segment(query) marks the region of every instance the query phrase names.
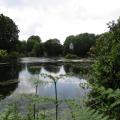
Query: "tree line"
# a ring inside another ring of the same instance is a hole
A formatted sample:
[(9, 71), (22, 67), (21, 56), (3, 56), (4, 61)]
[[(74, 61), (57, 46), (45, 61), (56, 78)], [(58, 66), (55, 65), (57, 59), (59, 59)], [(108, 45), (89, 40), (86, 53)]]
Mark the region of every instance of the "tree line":
[[(90, 49), (92, 47), (95, 45), (96, 39), (97, 36), (95, 34), (83, 33), (75, 36), (71, 35), (66, 38), (63, 45), (61, 44), (59, 39), (50, 39), (43, 43), (40, 37), (41, 36), (36, 35), (28, 36), (30, 37), (26, 40), (19, 40), (19, 35), (18, 35), (20, 31), (19, 31), (18, 27), (12, 19), (2, 14), (0, 14), (0, 50), (4, 50), (8, 53), (6, 54), (18, 55), (22, 57), (29, 56), (39, 57), (44, 56), (49, 56), (47, 57), (54, 56), (64, 56), (68, 54), (73, 54), (79, 57), (87, 57)], [(1, 54), (0, 56), (2, 56)]]

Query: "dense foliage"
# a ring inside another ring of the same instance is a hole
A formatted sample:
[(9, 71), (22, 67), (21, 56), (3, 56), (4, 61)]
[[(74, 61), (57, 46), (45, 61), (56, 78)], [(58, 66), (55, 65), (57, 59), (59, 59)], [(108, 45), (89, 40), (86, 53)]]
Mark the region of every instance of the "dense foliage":
[(92, 108), (95, 108), (101, 112), (105, 114), (109, 115), (109, 117), (113, 119), (114, 118), (117, 120), (119, 120), (120, 118), (119, 112), (120, 112), (120, 72), (120, 19), (118, 19), (117, 23), (113, 22), (109, 23), (108, 26), (109, 24), (110, 31), (107, 33), (102, 34), (97, 41), (96, 48), (96, 54), (97, 56), (95, 64), (93, 65), (92, 78), (93, 89), (91, 92), (91, 104), (96, 103), (98, 103)]
[(38, 36), (33, 36), (35, 35), (31, 36), (30, 36), (27, 41), (27, 52), (32, 52), (33, 49), (36, 44), (40, 44), (41, 40), (42, 39)]
[(7, 52), (10, 52), (16, 50), (16, 45), (18, 41), (18, 35), (19, 31), (17, 26), (14, 22), (13, 20), (8, 17), (7, 17), (2, 14), (0, 14), (0, 49), (7, 50)]
[(66, 55), (65, 58), (68, 59), (77, 59), (78, 57), (78, 56), (74, 54), (70, 54), (70, 53)]
[[(21, 42), (21, 47), (18, 46), (18, 51), (22, 52), (20, 53), (27, 56), (38, 56), (36, 57), (43, 56), (61, 56), (65, 55), (66, 56), (68, 54), (74, 54), (75, 56), (84, 57), (89, 56), (88, 52), (90, 51), (90, 48), (95, 46), (96, 36), (93, 34), (83, 33), (85, 34), (81, 34), (76, 36), (68, 36), (65, 41), (63, 46), (60, 44), (60, 40), (56, 39), (50, 39), (43, 43), (42, 44), (41, 40), (39, 36), (30, 36), (27, 41), (28, 42), (22, 41)], [(70, 47), (72, 43), (72, 50)]]
[(47, 40), (44, 44), (44, 48), (45, 56), (58, 56), (62, 55), (62, 45), (61, 45), (59, 40), (57, 39), (49, 39), (51, 40)]
[(67, 101), (67, 102), (71, 110), (72, 118), (74, 120), (107, 120), (108, 119), (107, 115), (106, 117), (102, 114), (101, 114), (98, 112), (92, 109), (91, 109), (88, 107), (81, 105), (77, 104), (74, 100), (71, 100)]
[(6, 50), (2, 50), (1, 48), (0, 53), (0, 58), (3, 58), (7, 56), (8, 54)]
[[(64, 44), (64, 54), (69, 54), (67, 53), (76, 54), (78, 56), (83, 57), (87, 56), (89, 51), (91, 47), (95, 45), (95, 40), (96, 38), (94, 34), (82, 33), (84, 34), (80, 34), (76, 36), (68, 36), (65, 41)], [(73, 47), (71, 50), (70, 45), (71, 43), (73, 46)]]

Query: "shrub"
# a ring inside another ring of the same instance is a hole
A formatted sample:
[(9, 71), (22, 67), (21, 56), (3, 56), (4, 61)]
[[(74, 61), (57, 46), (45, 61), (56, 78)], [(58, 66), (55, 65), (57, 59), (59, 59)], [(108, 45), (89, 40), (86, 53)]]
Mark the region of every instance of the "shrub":
[(67, 59), (77, 59), (79, 57), (77, 55), (73, 54), (68, 54), (64, 57)]
[(12, 59), (17, 59), (19, 57), (19, 53), (14, 51), (9, 53), (9, 58)]
[(35, 57), (35, 53), (33, 51), (28, 53), (28, 57)]
[(3, 58), (7, 56), (8, 54), (6, 50), (2, 50), (1, 48), (0, 53), (0, 58)]

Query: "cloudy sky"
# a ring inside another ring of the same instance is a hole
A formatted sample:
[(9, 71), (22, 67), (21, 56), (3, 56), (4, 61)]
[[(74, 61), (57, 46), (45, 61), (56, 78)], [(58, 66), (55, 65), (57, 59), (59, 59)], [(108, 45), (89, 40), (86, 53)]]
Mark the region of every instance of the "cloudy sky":
[(13, 19), (18, 26), (19, 30), (20, 30), (19, 37), (20, 40), (25, 40), (31, 35), (38, 35), (41, 37), (42, 41), (45, 41), (51, 38), (57, 38), (61, 40), (62, 43), (68, 35), (74, 35), (86, 32), (98, 34), (108, 31), (106, 23), (110, 21), (118, 19), (120, 15), (120, 0), (0, 0), (0, 13), (2, 13), (7, 16), (8, 16)]

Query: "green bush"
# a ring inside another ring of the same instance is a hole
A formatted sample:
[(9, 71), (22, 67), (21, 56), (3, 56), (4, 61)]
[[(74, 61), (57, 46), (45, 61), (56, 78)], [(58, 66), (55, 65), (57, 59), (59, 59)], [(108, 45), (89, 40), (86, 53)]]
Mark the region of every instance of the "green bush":
[(77, 59), (79, 57), (77, 55), (73, 54), (68, 54), (64, 57), (67, 59)]
[(32, 51), (33, 52), (29, 52), (27, 56), (30, 57), (35, 57), (35, 53)]
[(8, 54), (6, 50), (4, 50), (0, 49), (0, 62), (6, 62), (8, 58)]
[(91, 101), (89, 98), (91, 105), (95, 104), (95, 105), (91, 107), (96, 108), (94, 109), (98, 110), (105, 115), (107, 115), (111, 118), (117, 118), (114, 120), (120, 120), (120, 80), (120, 19), (118, 19), (117, 23), (112, 22), (112, 24), (109, 24), (110, 31), (106, 33), (102, 34), (96, 42), (96, 61), (93, 66), (93, 69), (91, 75), (92, 75), (92, 79), (89, 81), (93, 84), (92, 89), (90, 96), (91, 96)]
[(20, 58), (28, 56), (24, 53), (22, 53), (20, 54), (19, 55)]
[(19, 53), (14, 51), (9, 53), (9, 58), (12, 59), (17, 59), (19, 57)]
[(2, 50), (1, 48), (0, 53), (0, 58), (3, 58), (7, 56), (8, 54), (6, 50)]

